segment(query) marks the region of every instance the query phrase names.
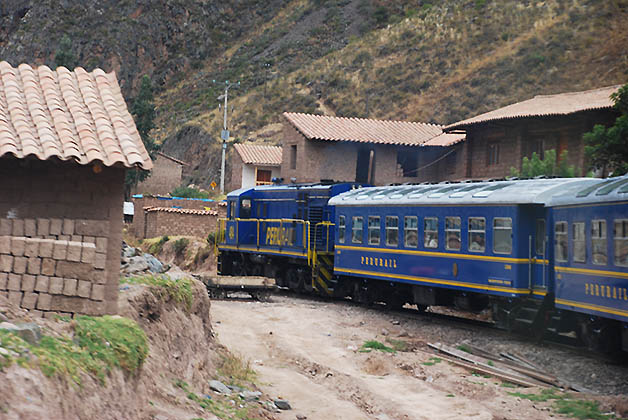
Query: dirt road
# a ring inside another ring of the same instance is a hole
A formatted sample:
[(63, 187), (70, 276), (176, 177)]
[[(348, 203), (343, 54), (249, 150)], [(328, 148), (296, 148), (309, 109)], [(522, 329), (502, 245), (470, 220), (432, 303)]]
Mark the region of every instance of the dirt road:
[[(343, 419), (549, 419), (551, 402), (534, 402), (508, 394), (513, 392), (540, 393), (538, 388), (514, 388), (493, 377), (485, 377), (436, 359), (426, 350), (425, 341), (438, 339), (451, 340), (451, 328), (432, 324), (427, 320), (341, 303), (319, 302), (297, 297), (276, 296), (268, 303), (237, 300), (212, 302), (212, 321), (220, 342), (252, 363), (264, 391), (271, 395), (287, 399), (294, 409), (277, 415), (281, 419), (295, 419), (297, 414), (320, 420)], [(389, 346), (406, 347), (405, 351), (390, 353), (375, 351), (368, 353), (358, 351), (368, 340), (375, 340)], [(474, 332), (461, 326), (457, 337), (473, 337)]]

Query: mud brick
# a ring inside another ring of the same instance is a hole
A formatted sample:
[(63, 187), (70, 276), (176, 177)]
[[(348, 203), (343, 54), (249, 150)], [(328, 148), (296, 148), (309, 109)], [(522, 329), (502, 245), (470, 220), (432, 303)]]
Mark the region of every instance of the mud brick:
[(61, 277), (82, 279), (83, 280), (92, 280), (93, 276), (93, 269), (92, 265), (77, 262), (65, 261), (57, 261), (56, 268), (55, 272), (57, 276)]
[(7, 290), (8, 282), (8, 273), (0, 273), (0, 290)]
[(41, 274), (49, 276), (53, 276), (55, 274), (56, 268), (56, 260), (49, 258), (45, 258), (42, 260), (41, 273)]
[(103, 301), (104, 299), (105, 286), (103, 285), (97, 284), (93, 284), (92, 286), (91, 295), (91, 299), (97, 301)]
[(107, 280), (106, 275), (104, 270), (100, 269), (97, 269), (93, 271), (92, 280), (93, 283), (101, 284), (105, 284)]
[(35, 287), (36, 277), (36, 276), (31, 275), (27, 274), (23, 274), (21, 280), (21, 290), (25, 292), (33, 292)]
[(7, 289), (11, 291), (21, 291), (21, 282), (22, 280), (21, 275), (16, 274), (12, 273), (8, 273), (8, 280)]
[(12, 270), (13, 263), (14, 257), (10, 255), (0, 255), (0, 271), (5, 272), (11, 272)]
[(96, 251), (96, 247), (94, 244), (90, 243), (83, 243), (82, 245), (81, 258), (81, 262), (89, 264), (93, 264), (94, 262)]
[(100, 269), (104, 269), (106, 264), (106, 254), (98, 253), (95, 254), (95, 255), (93, 264), (94, 268)]
[(105, 314), (106, 304), (104, 303), (106, 302), (89, 300), (85, 302), (84, 308), (84, 312), (85, 314), (94, 316), (95, 315), (101, 315)]
[(3, 298), (8, 299), (8, 293), (10, 292), (6, 291), (0, 291), (0, 296), (5, 297)]
[(58, 240), (68, 241), (69, 243), (71, 236), (69, 235), (58, 235)]
[(63, 240), (59, 240), (54, 242), (53, 249), (53, 258), (57, 260), (65, 260), (67, 256), (67, 252), (68, 242)]
[(95, 245), (96, 238), (93, 236), (83, 236), (83, 241), (81, 242), (88, 243), (94, 243)]
[(55, 311), (50, 311), (48, 312), (44, 312), (44, 318), (47, 319), (56, 319), (57, 316), (59, 316), (59, 313)]
[(28, 273), (29, 274), (39, 275), (41, 270), (41, 267), (42, 259), (37, 257), (30, 257), (32, 258), (28, 258), (27, 274)]
[(86, 236), (104, 237), (108, 236), (109, 232), (109, 224), (108, 220), (75, 220), (74, 233), (75, 234)]
[(82, 298), (77, 297), (61, 296), (53, 296), (51, 300), (50, 308), (57, 311), (61, 311), (63, 315), (70, 316), (71, 314), (66, 312), (75, 312), (82, 313), (86, 302), (86, 300)]
[(43, 258), (50, 258), (53, 256), (54, 240), (48, 239), (41, 239), (39, 245), (39, 256)]
[(34, 309), (36, 306), (37, 299), (38, 297), (38, 293), (30, 292), (25, 292), (23, 296), (21, 306), (26, 309)]
[(33, 237), (37, 235), (36, 220), (34, 219), (24, 219), (24, 236)]
[(49, 235), (50, 231), (50, 219), (44, 218), (38, 218), (37, 221), (37, 235), (46, 237), (45, 236)]
[(39, 310), (34, 309), (30, 309), (32, 310), (29, 310), (29, 315), (33, 318), (40, 318), (43, 316), (43, 312)]
[(74, 234), (75, 226), (74, 220), (70, 219), (63, 219), (63, 221), (62, 234), (67, 235), (72, 235)]
[(92, 284), (90, 281), (80, 280), (78, 282), (77, 291), (77, 295), (81, 297), (89, 298), (90, 297)]
[(70, 241), (69, 243), (68, 241), (67, 253), (66, 258), (68, 261), (79, 262), (81, 261), (81, 252), (82, 244), (79, 242), (74, 242)]
[(50, 219), (50, 225), (49, 227), (50, 235), (60, 235), (62, 232), (62, 219)]
[(14, 236), (24, 236), (24, 220), (20, 219), (13, 219), (12, 222), (12, 228), (11, 235)]
[(5, 235), (10, 236), (12, 233), (12, 220), (10, 219), (0, 219), (0, 235)]
[(26, 268), (28, 261), (29, 260), (25, 257), (14, 257), (13, 270), (12, 269), (13, 272), (18, 274), (22, 274), (26, 273)]
[(39, 251), (40, 239), (32, 238), (26, 238), (25, 243), (24, 255), (27, 257), (37, 257)]
[(77, 242), (82, 242), (83, 240), (83, 236), (79, 235), (71, 235), (70, 241)]
[(22, 292), (14, 291), (9, 291), (9, 293), (8, 298), (10, 302), (17, 306), (20, 306), (22, 298), (23, 293)]
[(0, 236), (0, 254), (10, 254), (11, 252), (11, 237), (9, 236)]
[(36, 277), (36, 281), (34, 290), (38, 292), (47, 292), (49, 288), (49, 277), (44, 275), (39, 275)]
[(59, 277), (50, 277), (49, 280), (49, 288), (48, 292), (51, 294), (57, 295), (58, 294), (62, 294), (64, 286), (64, 279)]
[(77, 291), (77, 279), (65, 278), (64, 281), (63, 295), (70, 296), (75, 296)]
[(11, 238), (11, 251), (12, 255), (17, 256), (22, 256), (24, 255), (25, 243), (26, 238), (22, 236), (15, 236)]
[(107, 245), (108, 241), (107, 238), (103, 237), (100, 237), (96, 238), (96, 252), (101, 253), (106, 253), (107, 251)]
[(50, 308), (50, 304), (53, 296), (47, 293), (40, 293), (37, 301), (36, 308), (42, 310), (49, 310)]

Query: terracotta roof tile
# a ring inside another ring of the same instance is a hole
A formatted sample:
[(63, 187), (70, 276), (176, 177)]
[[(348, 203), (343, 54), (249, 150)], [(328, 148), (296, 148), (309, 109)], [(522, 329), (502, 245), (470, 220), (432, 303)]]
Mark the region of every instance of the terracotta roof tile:
[(436, 136), (421, 145), (424, 146), (430, 146), (434, 147), (439, 146), (441, 147), (446, 146), (450, 146), (465, 140), (466, 136), (465, 134), (457, 134), (443, 133)]
[(45, 66), (34, 68), (22, 63), (16, 69), (6, 62), (0, 60), (0, 156), (11, 154), (19, 158), (31, 155), (43, 160), (55, 157), (64, 160), (72, 159), (83, 165), (99, 161), (108, 167), (118, 163), (128, 167), (138, 166), (147, 170), (152, 168), (152, 163), (138, 133), (121, 93), (115, 74), (97, 69), (90, 73), (79, 67), (72, 72), (61, 66), (55, 71)]
[(538, 95), (531, 99), (513, 104), (458, 122), (449, 125), (445, 127), (446, 131), (465, 128), (472, 125), (490, 121), (529, 117), (548, 116), (566, 115), (582, 111), (611, 108), (614, 105), (610, 98), (611, 94), (617, 91), (620, 85), (606, 87), (585, 91), (573, 92), (551, 95)]
[(181, 165), (185, 166), (189, 165), (187, 163), (181, 160), (175, 158), (160, 151), (158, 151), (157, 154), (176, 163)]
[(245, 164), (263, 165), (270, 166), (280, 166), (282, 161), (282, 148), (277, 146), (263, 145), (247, 143), (241, 143), (233, 145)]
[(371, 143), (419, 146), (438, 135), (442, 134), (442, 126), (433, 124), (414, 122), (393, 121), (325, 116), (308, 114), (284, 112), (284, 117), (300, 132), (309, 139)]
[(219, 212), (212, 210), (206, 210), (188, 209), (168, 207), (144, 207), (144, 212), (163, 212), (183, 214), (206, 215), (217, 216)]

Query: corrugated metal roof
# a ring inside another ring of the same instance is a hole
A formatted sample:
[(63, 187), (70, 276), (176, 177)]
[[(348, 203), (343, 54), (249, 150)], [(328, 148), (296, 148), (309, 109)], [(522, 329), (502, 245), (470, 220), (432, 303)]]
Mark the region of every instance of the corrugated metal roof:
[(175, 158), (160, 151), (158, 151), (157, 154), (176, 163), (181, 165), (185, 166), (189, 165), (187, 163), (181, 160)]
[(247, 143), (246, 142), (233, 145), (245, 164), (250, 164), (272, 166), (280, 166), (282, 161), (282, 148), (277, 146), (262, 145)]
[(217, 216), (219, 212), (212, 210), (205, 210), (189, 209), (166, 207), (144, 207), (144, 212), (163, 212), (183, 214), (204, 215), (208, 215)]
[(64, 160), (73, 160), (83, 165), (98, 161), (107, 166), (121, 164), (127, 167), (138, 166), (147, 170), (153, 166), (122, 96), (115, 73), (106, 73), (99, 68), (90, 73), (79, 67), (72, 71), (60, 66), (55, 72), (44, 65), (35, 69), (23, 63), (15, 69), (8, 62), (0, 61), (0, 156), (11, 154), (19, 158), (34, 156), (42, 160), (54, 157)]
[(450, 146), (465, 140), (467, 134), (461, 133), (443, 133), (435, 137), (422, 144), (422, 146), (430, 146), (434, 147), (438, 146), (442, 147), (446, 146)]
[(342, 141), (412, 146), (419, 146), (442, 134), (442, 125), (414, 122), (393, 121), (358, 118), (335, 117), (298, 113), (284, 112), (284, 117), (300, 132), (308, 139), (313, 139), (333, 141)]
[(621, 85), (616, 85), (592, 90), (577, 92), (573, 92), (551, 95), (539, 95), (526, 101), (520, 102), (461, 121), (445, 126), (445, 131), (457, 129), (463, 129), (472, 125), (490, 121), (528, 117), (566, 115), (582, 111), (611, 108), (614, 105), (609, 96), (618, 90)]

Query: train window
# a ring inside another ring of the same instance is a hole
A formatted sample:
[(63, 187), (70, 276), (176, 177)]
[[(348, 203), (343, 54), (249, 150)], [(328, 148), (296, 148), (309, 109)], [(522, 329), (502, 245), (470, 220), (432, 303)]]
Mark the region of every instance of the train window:
[(585, 222), (573, 222), (573, 262), (586, 262), (586, 252), (585, 229)]
[(445, 240), (446, 250), (461, 250), (461, 217), (445, 217), (445, 232), (446, 236)]
[(363, 217), (359, 216), (356, 216), (352, 217), (352, 242), (355, 243), (362, 243), (363, 241)]
[(345, 222), (345, 216), (340, 214), (339, 218), (338, 229), (338, 239), (339, 243), (345, 243), (345, 229), (346, 231)]
[(418, 244), (418, 220), (417, 216), (404, 216), (404, 246), (409, 247), (416, 248)]
[(380, 216), (368, 216), (368, 243), (371, 245), (380, 245)]
[(241, 200), (240, 212), (240, 216), (238, 216), (242, 219), (246, 219), (250, 218), (251, 214), (251, 199), (249, 198), (245, 198)]
[(386, 216), (385, 222), (386, 236), (386, 246), (398, 246), (398, 237), (399, 233), (398, 226), (398, 216)]
[(536, 255), (545, 255), (545, 230), (546, 228), (545, 219), (538, 219), (536, 220), (535, 243)]
[(593, 264), (600, 265), (607, 265), (607, 235), (606, 220), (593, 220), (591, 228), (592, 256), (592, 260)]
[(258, 202), (256, 206), (256, 214), (257, 219), (259, 219), (261, 218), (262, 204)]
[(227, 217), (229, 220), (233, 220), (232, 211), (232, 201), (229, 201), (227, 205)]
[(468, 247), (469, 251), (476, 252), (485, 252), (486, 235), (485, 231), (486, 229), (485, 222), (485, 218), (481, 217), (470, 217), (468, 220)]
[(493, 253), (510, 254), (512, 251), (512, 218), (493, 218)]
[(555, 257), (557, 261), (566, 262), (568, 257), (568, 239), (567, 222), (556, 222), (555, 225)]
[(615, 265), (620, 266), (628, 266), (628, 219), (623, 219), (619, 220), (614, 220), (614, 259)]
[(426, 217), (424, 220), (424, 246), (427, 248), (438, 248), (438, 218), (432, 217)]

